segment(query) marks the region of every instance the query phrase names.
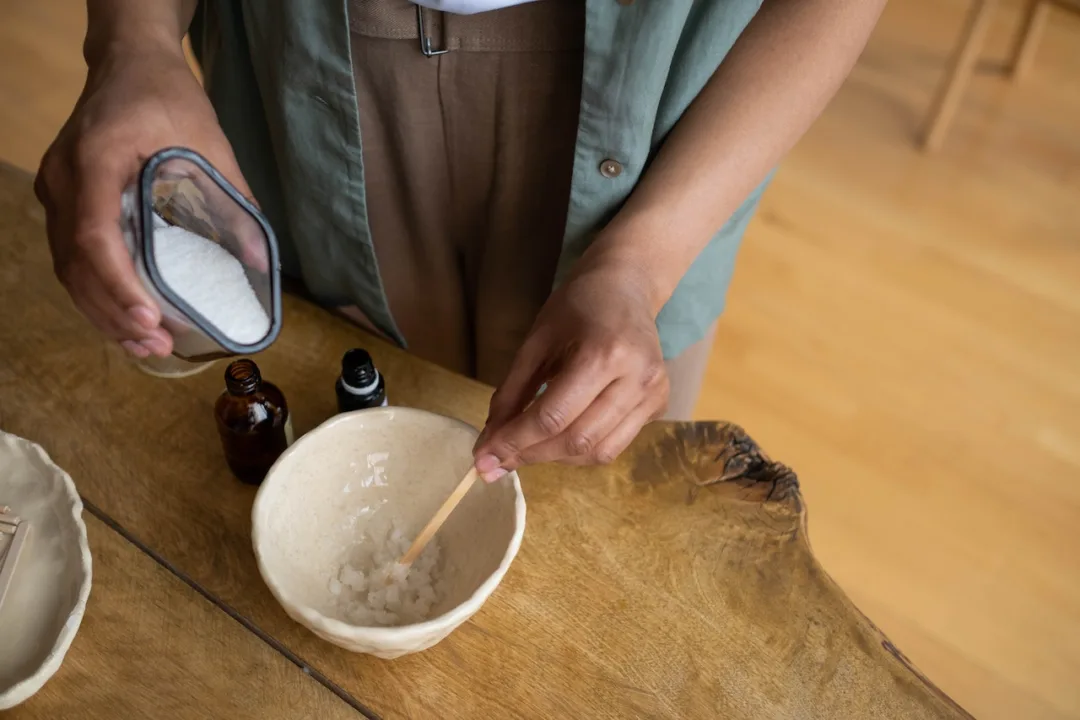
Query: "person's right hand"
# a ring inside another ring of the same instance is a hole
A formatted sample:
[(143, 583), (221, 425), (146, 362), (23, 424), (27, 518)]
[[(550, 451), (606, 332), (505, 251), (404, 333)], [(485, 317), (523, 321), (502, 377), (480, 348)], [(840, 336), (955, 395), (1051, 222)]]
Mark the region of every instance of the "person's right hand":
[(247, 197), (251, 195), (206, 94), (187, 65), (179, 42), (175, 48), (117, 50), (92, 64), (84, 89), (71, 115), (44, 156), (35, 181), (35, 192), (46, 211), (48, 236), (57, 275), (77, 306), (99, 330), (137, 357), (166, 356), (172, 351), (172, 338), (161, 325), (161, 311), (140, 282), (121, 232), (121, 195), (134, 180), (145, 161), (160, 149), (180, 145), (199, 152)]

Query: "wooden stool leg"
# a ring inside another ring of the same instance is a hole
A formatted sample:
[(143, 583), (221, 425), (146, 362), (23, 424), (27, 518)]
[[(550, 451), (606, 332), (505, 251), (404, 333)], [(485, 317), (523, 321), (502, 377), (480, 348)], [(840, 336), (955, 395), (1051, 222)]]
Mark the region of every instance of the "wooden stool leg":
[(957, 46), (951, 59), (945, 77), (938, 90), (927, 117), (921, 139), (923, 149), (932, 150), (939, 149), (972, 74), (984, 42), (992, 14), (999, 0), (975, 0), (969, 12)]
[(1013, 81), (1020, 81), (1028, 74), (1033, 63), (1042, 34), (1053, 3), (1048, 0), (1032, 0), (1028, 6), (1009, 69)]

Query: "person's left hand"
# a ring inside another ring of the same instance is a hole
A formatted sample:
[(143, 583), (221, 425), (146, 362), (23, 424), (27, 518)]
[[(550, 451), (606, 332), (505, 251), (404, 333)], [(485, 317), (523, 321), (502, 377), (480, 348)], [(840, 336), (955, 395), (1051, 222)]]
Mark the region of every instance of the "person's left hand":
[[(605, 464), (615, 459), (636, 436), (643, 426), (666, 411), (669, 384), (655, 323), (656, 312), (647, 292), (648, 275), (630, 265), (582, 259), (582, 268), (549, 298), (514, 360), (507, 377), (494, 394), (486, 427), (474, 448), (476, 467), (489, 483), (524, 464), (558, 461), (574, 464)], [(546, 384), (543, 394), (535, 395)]]

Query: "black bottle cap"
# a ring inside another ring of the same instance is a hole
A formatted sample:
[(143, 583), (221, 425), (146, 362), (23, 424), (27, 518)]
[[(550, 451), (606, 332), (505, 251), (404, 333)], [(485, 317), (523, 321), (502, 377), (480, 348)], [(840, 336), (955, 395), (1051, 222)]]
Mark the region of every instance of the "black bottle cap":
[(261, 374), (258, 367), (252, 360), (244, 358), (230, 363), (225, 370), (225, 382), (227, 391), (234, 395), (248, 395), (257, 391), (262, 381)]
[(342, 369), (341, 376), (343, 383), (353, 390), (360, 391), (374, 391), (379, 375), (368, 352), (359, 348), (354, 348), (346, 352), (342, 359)]

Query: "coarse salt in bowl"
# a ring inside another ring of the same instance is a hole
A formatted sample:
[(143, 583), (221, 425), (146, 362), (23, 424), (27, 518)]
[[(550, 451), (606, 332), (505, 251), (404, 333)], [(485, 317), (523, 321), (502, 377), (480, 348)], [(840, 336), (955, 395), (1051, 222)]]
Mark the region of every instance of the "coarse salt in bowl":
[(253, 508), (253, 546), (262, 578), (289, 616), (329, 642), (353, 651), (390, 659), (432, 647), (478, 611), (505, 575), (521, 544), (525, 521), (525, 502), (516, 472), (492, 484), (476, 482), (408, 572), (395, 563), (470, 468), (477, 431), (461, 421), (417, 409), (389, 407), (338, 415), (301, 438), (275, 464), (260, 487)]

